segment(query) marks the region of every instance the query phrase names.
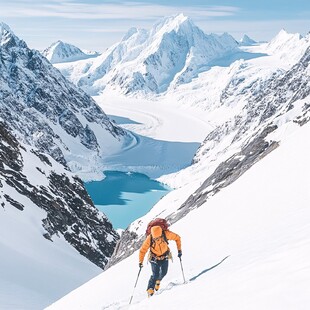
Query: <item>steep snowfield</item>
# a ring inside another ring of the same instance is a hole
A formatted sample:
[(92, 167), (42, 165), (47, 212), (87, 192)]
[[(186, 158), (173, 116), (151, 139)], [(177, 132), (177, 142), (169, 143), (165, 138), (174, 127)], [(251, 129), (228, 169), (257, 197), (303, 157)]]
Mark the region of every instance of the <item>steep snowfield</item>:
[[(308, 138), (310, 134), (310, 124), (299, 128), (277, 149), (253, 167), (234, 183), (174, 225), (170, 229), (182, 235), (183, 251), (183, 266), (188, 283), (183, 286), (180, 265), (176, 256), (166, 277), (162, 282), (162, 289), (153, 297), (147, 300), (145, 290), (150, 271), (149, 265), (145, 264), (136, 288), (131, 309), (151, 309), (164, 307), (174, 309), (308, 309), (310, 298), (308, 289), (310, 285), (310, 225), (308, 220), (310, 215), (309, 172), (310, 143)], [(131, 295), (138, 271), (138, 252), (102, 274), (47, 308), (52, 310), (61, 309), (126, 309)], [(171, 244), (172, 251), (176, 253), (175, 245)]]
[[(23, 189), (22, 182), (16, 190), (13, 185), (16, 181), (17, 176), (12, 172), (10, 179), (6, 181), (5, 175), (0, 174), (0, 200), (1, 204), (0, 211), (0, 275), (0, 308), (5, 310), (12, 309), (34, 310), (41, 309), (90, 279), (99, 274), (102, 270), (83, 256), (67, 242), (61, 233), (49, 240), (42, 236), (47, 233), (42, 224), (42, 220), (47, 218), (47, 212), (36, 205), (32, 200), (22, 193)], [(50, 157), (49, 159), (53, 165), (51, 167), (45, 163), (40, 161), (26, 144), (21, 149), (21, 157), (25, 164), (22, 171), (25, 179), (29, 176), (27, 183), (30, 190), (34, 185), (41, 189), (49, 188), (50, 182), (48, 177), (52, 172), (64, 175), (65, 171), (71, 180), (73, 175), (66, 171), (62, 165), (56, 162)], [(25, 207), (22, 211), (9, 202), (7, 197)], [(55, 201), (60, 198), (54, 195)], [(51, 190), (45, 195), (51, 195)], [(11, 169), (6, 166), (7, 172)]]

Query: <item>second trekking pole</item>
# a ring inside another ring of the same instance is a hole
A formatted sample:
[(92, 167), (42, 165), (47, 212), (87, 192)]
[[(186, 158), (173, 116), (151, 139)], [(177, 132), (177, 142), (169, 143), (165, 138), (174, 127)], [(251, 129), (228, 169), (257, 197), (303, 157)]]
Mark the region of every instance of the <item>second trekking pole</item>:
[(129, 304), (131, 304), (133, 297), (135, 288), (136, 288), (140, 273), (141, 273), (142, 267), (141, 265), (140, 267), (136, 281), (134, 286), (132, 294), (130, 300)]
[(181, 268), (183, 277), (184, 283), (186, 283), (183, 269), (182, 261), (181, 257), (179, 257), (180, 261)]

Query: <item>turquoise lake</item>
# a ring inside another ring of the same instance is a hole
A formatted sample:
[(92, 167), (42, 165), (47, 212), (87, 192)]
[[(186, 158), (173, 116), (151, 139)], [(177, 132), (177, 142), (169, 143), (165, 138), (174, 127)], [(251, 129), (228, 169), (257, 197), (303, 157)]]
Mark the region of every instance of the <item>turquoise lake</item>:
[(138, 218), (144, 215), (164, 196), (171, 190), (166, 186), (154, 180), (143, 174), (137, 173), (128, 173), (116, 171), (104, 171), (106, 178), (101, 181), (85, 182), (85, 186), (94, 203), (99, 210), (106, 214), (106, 215), (112, 223), (115, 229), (121, 228), (124, 229), (132, 222)]

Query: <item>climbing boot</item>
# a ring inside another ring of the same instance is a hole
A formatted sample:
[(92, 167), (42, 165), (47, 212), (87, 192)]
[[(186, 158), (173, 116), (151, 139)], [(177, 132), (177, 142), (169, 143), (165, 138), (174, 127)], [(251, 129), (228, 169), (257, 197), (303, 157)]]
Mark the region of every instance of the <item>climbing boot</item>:
[(154, 294), (154, 290), (151, 288), (147, 290), (148, 297), (150, 297)]
[(160, 280), (156, 280), (155, 286), (155, 290), (158, 291), (160, 287)]

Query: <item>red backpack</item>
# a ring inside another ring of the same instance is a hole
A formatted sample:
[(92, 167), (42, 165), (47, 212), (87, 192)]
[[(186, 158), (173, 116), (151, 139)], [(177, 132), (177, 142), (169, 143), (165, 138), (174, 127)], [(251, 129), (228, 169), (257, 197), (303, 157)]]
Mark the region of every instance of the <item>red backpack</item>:
[(146, 236), (150, 235), (151, 241), (151, 246), (149, 247), (153, 247), (155, 242), (151, 234), (151, 228), (154, 226), (160, 226), (162, 229), (162, 237), (164, 241), (168, 244), (169, 244), (168, 240), (166, 236), (165, 231), (169, 229), (167, 228), (171, 225), (166, 221), (168, 220), (161, 218), (157, 218), (149, 222), (149, 223), (146, 230)]
[(153, 220), (148, 224), (146, 231), (146, 235), (149, 235), (151, 232), (151, 228), (154, 226), (159, 226), (161, 227), (163, 232), (166, 230), (168, 230), (169, 224), (166, 219), (158, 218), (157, 218)]

